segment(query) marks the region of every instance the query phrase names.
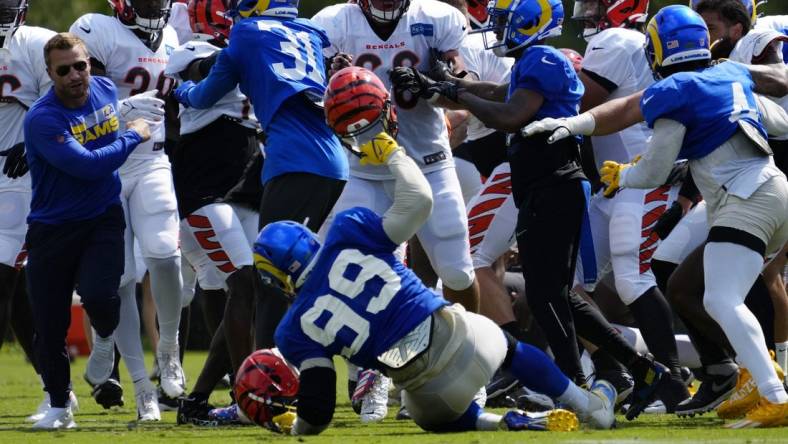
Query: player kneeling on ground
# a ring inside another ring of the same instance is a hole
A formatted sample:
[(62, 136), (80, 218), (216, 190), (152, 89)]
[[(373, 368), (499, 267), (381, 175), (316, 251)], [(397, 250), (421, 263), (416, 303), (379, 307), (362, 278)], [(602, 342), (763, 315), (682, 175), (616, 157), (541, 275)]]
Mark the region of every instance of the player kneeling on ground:
[(374, 74), (357, 66), (341, 70), (330, 80), (325, 99), (328, 123), (366, 164), (387, 166), (395, 178), (393, 205), (381, 216), (366, 208), (354, 207), (336, 215), (322, 247), (315, 234), (301, 224), (287, 221), (269, 224), (262, 230), (254, 246), (256, 266), (266, 283), (278, 286), (290, 295), (298, 294), (276, 331), (275, 340), (283, 356), (300, 369), (297, 416), (292, 425), (292, 434), (316, 434), (322, 432), (332, 420), (336, 398), (336, 378), (332, 357), (339, 354), (361, 368), (374, 368), (385, 372), (403, 391), (403, 400), (415, 422), (427, 431), (494, 430), (498, 429), (575, 430), (579, 419), (569, 411), (555, 410), (535, 415), (512, 409), (503, 416), (485, 412), (471, 399), (501, 365), (513, 374), (528, 388), (558, 399), (592, 427), (609, 428), (614, 422), (612, 401), (616, 395), (611, 385), (600, 380), (590, 393), (576, 386), (538, 349), (512, 339), (490, 320), (449, 303), (423, 285), (393, 254), (397, 246), (413, 236), (430, 214), (432, 206), (430, 187), (415, 163), (396, 142), (396, 117), (384, 86)]

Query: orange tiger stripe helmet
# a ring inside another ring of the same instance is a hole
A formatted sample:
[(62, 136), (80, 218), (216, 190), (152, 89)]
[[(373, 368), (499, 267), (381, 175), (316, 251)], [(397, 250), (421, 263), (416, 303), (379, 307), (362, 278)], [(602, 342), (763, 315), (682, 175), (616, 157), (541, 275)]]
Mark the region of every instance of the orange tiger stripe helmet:
[(385, 130), (392, 137), (396, 138), (398, 128), (395, 108), (391, 102), (389, 93), (384, 85), (376, 75), (365, 68), (353, 66), (342, 69), (330, 77), (324, 98), (324, 106), (327, 123), (338, 136), (343, 139), (354, 138), (374, 128), (381, 128), (369, 135), (372, 136), (381, 130)]

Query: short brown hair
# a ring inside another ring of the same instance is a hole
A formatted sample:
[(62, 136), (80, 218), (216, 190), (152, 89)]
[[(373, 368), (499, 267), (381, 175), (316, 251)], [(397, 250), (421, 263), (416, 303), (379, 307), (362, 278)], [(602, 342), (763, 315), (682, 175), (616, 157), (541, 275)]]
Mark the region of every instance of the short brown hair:
[(84, 41), (72, 33), (66, 32), (61, 32), (52, 37), (46, 44), (44, 48), (44, 54), (46, 66), (50, 67), (50, 52), (53, 50), (68, 50), (77, 47), (81, 47), (87, 55), (87, 49)]

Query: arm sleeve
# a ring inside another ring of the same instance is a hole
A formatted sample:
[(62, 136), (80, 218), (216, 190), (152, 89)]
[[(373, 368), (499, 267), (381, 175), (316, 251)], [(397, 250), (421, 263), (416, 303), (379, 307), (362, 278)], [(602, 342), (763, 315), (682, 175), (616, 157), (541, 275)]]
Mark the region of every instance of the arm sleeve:
[(764, 125), (769, 135), (773, 137), (778, 137), (788, 135), (788, 113), (779, 105), (766, 97), (756, 94), (754, 94), (758, 108), (762, 116)]
[(336, 374), (333, 366), (329, 367), (320, 366), (306, 369), (300, 373), (297, 412), (297, 417), (292, 430), (292, 435), (309, 435), (318, 434), (327, 428), (333, 417), (336, 404)]
[(620, 187), (646, 189), (659, 187), (665, 183), (672, 169), (673, 164), (681, 149), (686, 131), (686, 127), (677, 121), (666, 119), (658, 119), (654, 125), (653, 135), (646, 150), (639, 162), (621, 172)]
[(235, 68), (235, 65), (228, 51), (229, 47), (220, 52), (208, 76), (198, 84), (189, 94), (189, 102), (194, 108), (201, 109), (205, 109), (210, 107), (231, 91), (238, 85), (240, 78)]
[(430, 185), (413, 160), (405, 154), (403, 150), (396, 150), (388, 160), (388, 167), (395, 179), (395, 186), (393, 204), (382, 217), (383, 230), (393, 243), (400, 244), (411, 238), (421, 227), (430, 215), (432, 208), (432, 195)]
[(28, 146), (33, 146), (36, 153), (42, 157), (51, 165), (75, 177), (92, 180), (104, 177), (116, 170), (123, 164), (128, 156), (141, 141), (141, 137), (134, 131), (127, 131), (111, 144), (92, 151), (88, 150), (73, 138), (66, 128), (57, 128), (52, 122), (42, 122), (40, 118), (36, 131), (31, 131), (26, 134), (26, 142)]

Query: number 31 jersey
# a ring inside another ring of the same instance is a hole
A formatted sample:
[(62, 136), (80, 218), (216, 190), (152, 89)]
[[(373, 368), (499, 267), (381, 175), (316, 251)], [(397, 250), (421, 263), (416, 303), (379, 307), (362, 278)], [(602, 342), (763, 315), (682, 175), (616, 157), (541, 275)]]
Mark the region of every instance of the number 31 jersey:
[[(387, 40), (382, 39), (373, 31), (360, 7), (356, 4), (340, 4), (327, 7), (311, 19), (325, 28), (332, 46), (324, 50), (324, 56), (331, 57), (340, 51), (352, 55), (354, 64), (372, 70), (390, 90), (389, 72), (396, 66), (414, 66), (423, 72), (430, 68), (430, 48), (443, 52), (461, 49), (466, 31), (466, 21), (460, 12), (449, 5), (432, 0), (413, 1)], [(443, 110), (409, 93), (394, 93), (399, 123), (398, 141), (424, 172), (433, 171), (453, 165)], [(381, 179), (392, 178), (387, 169), (370, 166), (361, 166), (356, 156), (350, 156), (351, 173), (356, 176), (371, 179)]]
[[(106, 69), (106, 76), (113, 80), (118, 90), (118, 99), (122, 100), (134, 95), (155, 89), (159, 90), (158, 97), (165, 97), (173, 88), (175, 81), (164, 74), (170, 53), (179, 46), (176, 33), (172, 27), (166, 26), (162, 31), (161, 42), (156, 52), (147, 47), (134, 32), (123, 25), (117, 18), (99, 14), (90, 13), (82, 16), (71, 26), (70, 32), (81, 38), (86, 44), (91, 57), (102, 63)], [(151, 139), (139, 145), (129, 157), (130, 159), (155, 157), (164, 154), (163, 145), (165, 138), (164, 121), (151, 124)]]
[(393, 255), (396, 246), (385, 233), (380, 216), (367, 208), (355, 207), (338, 214), (333, 222), (313, 268), (275, 333), (275, 342), (286, 359), (303, 370), (310, 360), (330, 359), (333, 355), (341, 355), (362, 368), (380, 368), (377, 358), (434, 312), (449, 303), (423, 285), (419, 279)]

